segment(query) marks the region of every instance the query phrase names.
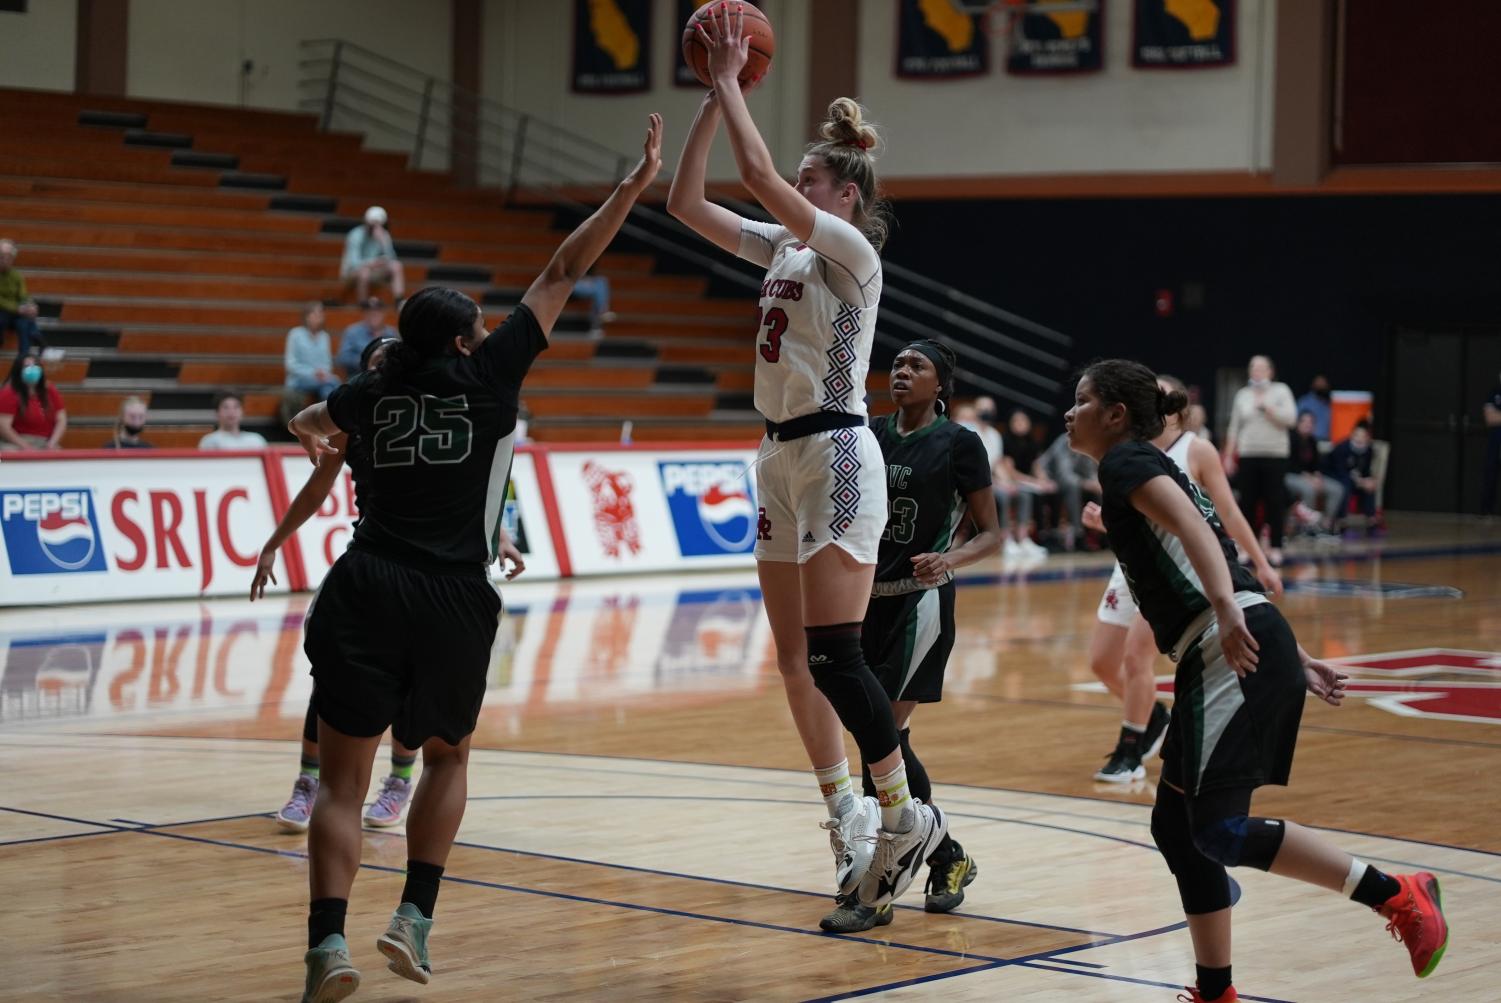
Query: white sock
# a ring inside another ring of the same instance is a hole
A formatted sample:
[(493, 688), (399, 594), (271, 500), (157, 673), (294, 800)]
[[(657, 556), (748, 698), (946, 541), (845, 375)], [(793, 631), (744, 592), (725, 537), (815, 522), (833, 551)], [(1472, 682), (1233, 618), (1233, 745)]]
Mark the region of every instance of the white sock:
[(1368, 865), (1356, 858), (1352, 858), (1351, 868), (1343, 884), (1342, 893), (1346, 898), (1351, 898), (1368, 869)]
[(899, 763), (889, 774), (872, 778), (876, 788), (882, 816), (881, 828), (889, 832), (907, 832), (914, 824), (912, 800), (910, 795), (904, 763)]
[(813, 770), (830, 818), (841, 818), (849, 813), (855, 806), (852, 781), (847, 760), (842, 760), (835, 765)]
[(1122, 727), (1137, 734), (1144, 734), (1147, 728), (1147, 724), (1137, 724), (1123, 720)]

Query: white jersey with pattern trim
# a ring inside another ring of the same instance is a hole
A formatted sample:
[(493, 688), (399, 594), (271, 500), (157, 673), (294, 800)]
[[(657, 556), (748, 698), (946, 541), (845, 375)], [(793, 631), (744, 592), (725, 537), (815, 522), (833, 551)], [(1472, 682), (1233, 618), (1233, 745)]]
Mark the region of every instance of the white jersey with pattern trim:
[(880, 258), (865, 236), (851, 224), (819, 209), (808, 241), (802, 242), (781, 224), (742, 220), (738, 257), (768, 268), (761, 291), (754, 392), (755, 407), (768, 421), (780, 422), (826, 410), (865, 417), (866, 382), (883, 279)]

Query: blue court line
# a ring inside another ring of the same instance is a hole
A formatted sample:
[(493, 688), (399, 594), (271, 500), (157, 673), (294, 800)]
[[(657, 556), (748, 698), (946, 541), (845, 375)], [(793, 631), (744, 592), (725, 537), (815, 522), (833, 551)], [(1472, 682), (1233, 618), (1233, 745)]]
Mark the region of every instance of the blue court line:
[(1056, 963), (1095, 969), (1103, 969), (1108, 966), (1070, 958), (1058, 958)]
[(1001, 961), (945, 972), (916, 977), (826, 996), (808, 999), (803, 1003), (830, 1003), (934, 982), (966, 975), (994, 970), (1006, 966), (1006, 962)]
[[(1097, 972), (1054, 967), (1036, 962), (1023, 962), (1015, 966), (1041, 971), (1089, 977), (1099, 979), (1174, 990), (1180, 990), (1184, 988), (1181, 984), (1164, 982)], [(1254, 1003), (1295, 1003), (1293, 1001), (1242, 994), (1238, 994), (1238, 999)]]

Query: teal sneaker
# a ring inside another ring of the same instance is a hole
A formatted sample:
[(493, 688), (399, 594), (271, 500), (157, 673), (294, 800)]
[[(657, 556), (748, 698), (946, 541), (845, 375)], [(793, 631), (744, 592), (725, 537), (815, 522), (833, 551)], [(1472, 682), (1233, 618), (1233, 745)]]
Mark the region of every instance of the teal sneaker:
[(410, 903), (402, 902), (394, 913), (387, 931), (378, 938), (376, 947), (388, 960), (388, 968), (402, 977), (421, 984), (429, 983), (432, 971), (427, 951), (427, 938), (433, 924), (433, 920), (424, 918), (418, 908)]
[(329, 934), (318, 947), (307, 951), (304, 958), (307, 970), (302, 1003), (336, 1003), (347, 998), (359, 988), (360, 975), (352, 965), (346, 941), (341, 934)]

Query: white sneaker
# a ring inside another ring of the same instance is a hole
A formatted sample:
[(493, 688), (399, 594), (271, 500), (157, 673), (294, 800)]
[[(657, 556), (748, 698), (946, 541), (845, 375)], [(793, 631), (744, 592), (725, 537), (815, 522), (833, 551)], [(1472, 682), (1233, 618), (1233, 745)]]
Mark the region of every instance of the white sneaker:
[(879, 801), (871, 797), (860, 797), (850, 812), (840, 819), (831, 818), (819, 825), (829, 831), (829, 841), (835, 859), (836, 883), (840, 895), (852, 894), (870, 868), (876, 845), (876, 840), (880, 819)]
[(1047, 557), (1049, 553), (1047, 549), (1034, 541), (1030, 539), (1025, 539), (1019, 544), (1022, 555), (1035, 558), (1040, 557)]
[(1004, 539), (1003, 550), (1003, 557), (1013, 559), (1021, 556), (1023, 551), (1019, 544), (1013, 539), (1009, 537)]
[(947, 819), (938, 808), (913, 798), (914, 824), (907, 832), (895, 833), (882, 829), (878, 832), (874, 855), (867, 873), (859, 885), (858, 896), (860, 904), (873, 908), (880, 909), (892, 902), (907, 889), (947, 833)]

